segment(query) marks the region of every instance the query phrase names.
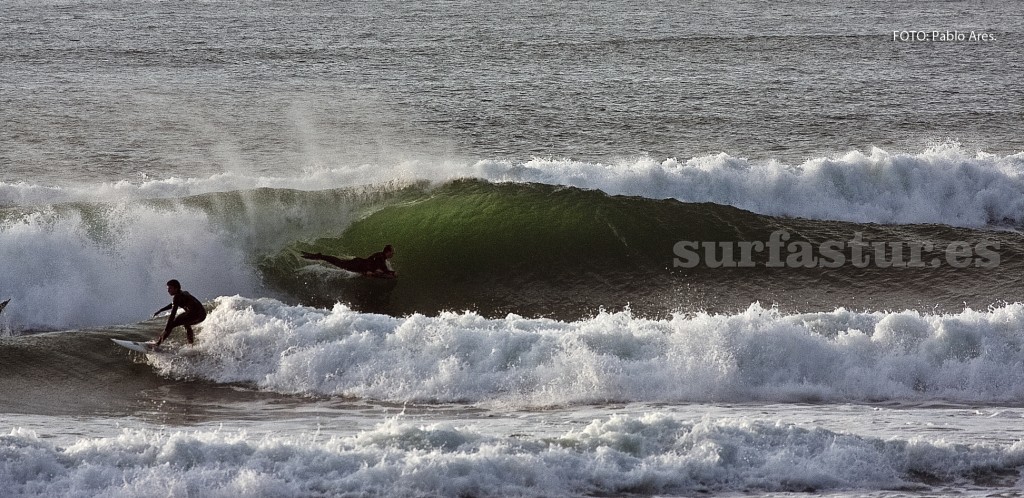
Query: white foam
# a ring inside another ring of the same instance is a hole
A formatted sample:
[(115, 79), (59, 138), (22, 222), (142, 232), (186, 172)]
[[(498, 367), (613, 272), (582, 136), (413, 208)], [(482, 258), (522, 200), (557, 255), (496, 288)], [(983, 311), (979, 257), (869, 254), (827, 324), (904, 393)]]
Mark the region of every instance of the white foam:
[(313, 435), (249, 437), (245, 432), (126, 430), (116, 437), (82, 437), (63, 448), (22, 428), (0, 437), (0, 483), (8, 496), (281, 496), (555, 496), (768, 491), (926, 489), (914, 476), (956, 481), (987, 472), (1011, 471), (1024, 463), (1024, 445), (949, 444), (939, 440), (879, 439), (760, 420), (719, 420), (683, 421), (661, 414), (641, 416), (614, 416), (553, 437), (495, 436), (475, 429), (441, 424), (420, 426), (394, 419), (352, 436), (324, 438)]
[(1012, 304), (986, 311), (969, 311), (948, 315), (932, 315), (909, 311), (898, 313), (838, 311), (787, 315), (755, 305), (740, 314), (677, 316), (669, 320), (640, 319), (626, 312), (605, 314), (575, 322), (520, 318), (488, 319), (469, 313), (399, 318), (355, 312), (339, 304), (330, 310), (289, 306), (271, 299), (249, 299), (236, 296), (217, 298), (215, 308), (200, 328), (196, 348), (180, 358), (152, 358), (156, 370), (166, 376), (248, 383), (273, 392), (347, 396), (397, 402), (462, 402), (515, 408), (612, 402), (797, 401), (889, 400), (915, 402), (934, 400), (1013, 404), (1024, 397), (1024, 354), (1024, 304)]

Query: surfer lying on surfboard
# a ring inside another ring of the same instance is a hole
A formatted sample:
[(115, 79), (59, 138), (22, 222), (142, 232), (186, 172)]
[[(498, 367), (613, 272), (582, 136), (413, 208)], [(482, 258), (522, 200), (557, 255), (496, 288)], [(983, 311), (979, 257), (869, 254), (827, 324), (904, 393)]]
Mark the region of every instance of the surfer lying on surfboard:
[(397, 276), (397, 272), (392, 269), (389, 261), (394, 255), (394, 248), (390, 245), (386, 245), (382, 251), (373, 254), (366, 258), (341, 259), (337, 257), (318, 253), (301, 252), (302, 258), (309, 260), (321, 260), (348, 271), (368, 276), (392, 278)]
[[(183, 326), (186, 332), (187, 340), (190, 345), (194, 343), (194, 336), (192, 327), (206, 319), (206, 311), (201, 302), (189, 293), (181, 289), (181, 285), (177, 280), (173, 279), (167, 282), (167, 291), (172, 297), (172, 303), (154, 313), (154, 317), (167, 310), (171, 310), (164, 332), (152, 345), (155, 351), (170, 334), (173, 329), (178, 326)], [(185, 311), (180, 315), (176, 316), (179, 308)]]

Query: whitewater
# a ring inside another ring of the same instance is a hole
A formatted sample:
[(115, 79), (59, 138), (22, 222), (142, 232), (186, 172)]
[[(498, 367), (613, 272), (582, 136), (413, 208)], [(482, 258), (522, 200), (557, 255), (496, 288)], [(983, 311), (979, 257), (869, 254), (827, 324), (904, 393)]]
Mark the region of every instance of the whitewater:
[(896, 313), (857, 313), (842, 309), (829, 313), (785, 315), (755, 304), (742, 314), (679, 316), (663, 321), (641, 319), (622, 312), (569, 323), (511, 315), (498, 321), (470, 313), (447, 313), (434, 317), (415, 315), (402, 318), (356, 313), (339, 304), (330, 310), (286, 306), (273, 299), (218, 298), (196, 347), (178, 356), (156, 356), (149, 361), (160, 374), (173, 378), (207, 380), (223, 384), (240, 383), (283, 394), (326, 395), (400, 403), (465, 403), (503, 409), (525, 409), (564, 405), (618, 402), (741, 402), (862, 401), (1013, 403), (1024, 395), (1019, 367), (1024, 361), (1017, 331), (1024, 327), (1024, 306), (1016, 304), (981, 312), (971, 310), (955, 315), (928, 315), (907, 311)]
[[(443, 424), (413, 425), (393, 419), (351, 436), (328, 436), (318, 433), (298, 436), (256, 435), (215, 430), (157, 433), (128, 430), (108, 438), (82, 439), (61, 448), (24, 429), (0, 437), (6, 447), (20, 449), (3, 467), (12, 479), (7, 490), (14, 493), (125, 496), (203, 495), (208, 496), (258, 495), (263, 496), (380, 495), (424, 496), (491, 495), (513, 496), (617, 494), (691, 494), (741, 490), (766, 494), (871, 486), (892, 489), (901, 494), (927, 493), (928, 488), (905, 477), (909, 475), (932, 481), (976, 482), (982, 486), (1014, 484), (1006, 475), (1022, 464), (1022, 445), (931, 443), (919, 440), (869, 438), (778, 423), (706, 419), (686, 422), (667, 415), (613, 416), (566, 432), (536, 439), (520, 435), (500, 436)], [(979, 471), (994, 477), (978, 477)]]

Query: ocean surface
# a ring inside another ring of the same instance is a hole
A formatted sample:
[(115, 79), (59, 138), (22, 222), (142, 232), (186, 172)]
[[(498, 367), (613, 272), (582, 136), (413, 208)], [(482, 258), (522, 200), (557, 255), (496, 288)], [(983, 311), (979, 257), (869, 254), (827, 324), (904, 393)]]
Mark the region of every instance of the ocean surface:
[[(0, 0), (0, 301), (11, 300), (0, 316), (0, 496), (92, 497), (805, 496), (1024, 496), (1024, 20), (1018, 2), (600, 1), (589, 2), (49, 1)], [(151, 314), (170, 301), (163, 284), (175, 277), (210, 310), (190, 348), (179, 329), (161, 354), (140, 354), (116, 346), (109, 339), (150, 340), (165, 323)], [(366, 278), (298, 257), (302, 251), (364, 257), (389, 243), (396, 247), (394, 280)]]

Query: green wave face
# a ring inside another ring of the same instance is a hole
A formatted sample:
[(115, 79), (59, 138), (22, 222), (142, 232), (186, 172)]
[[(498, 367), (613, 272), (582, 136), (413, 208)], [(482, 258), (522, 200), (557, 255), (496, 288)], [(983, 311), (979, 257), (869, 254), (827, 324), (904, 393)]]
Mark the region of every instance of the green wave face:
[[(1000, 237), (1005, 252), (1020, 254), (1012, 235), (935, 226), (885, 226), (767, 217), (726, 206), (608, 195), (601, 192), (537, 184), (491, 183), (467, 179), (435, 187), (406, 190), (347, 227), (340, 235), (291, 244), (259, 265), (267, 285), (298, 301), (327, 306), (339, 300), (363, 311), (403, 314), (472, 310), (495, 316), (510, 313), (571, 319), (628, 306), (636, 313), (661, 316), (676, 311), (735, 311), (756, 302), (807, 309), (916, 307), (921, 303), (960, 305), (974, 300), (1011, 293), (1013, 286), (1005, 271), (947, 267), (919, 269), (844, 266), (839, 268), (767, 267), (768, 251), (753, 254), (754, 267), (725, 268), (702, 264), (694, 268), (677, 268), (674, 247), (679, 240), (706, 243), (767, 242), (775, 231), (784, 230), (790, 238), (785, 243), (805, 242), (816, 247), (828, 240), (846, 241), (859, 232), (867, 241), (902, 242), (930, 240), (940, 247), (947, 241)], [(299, 250), (346, 256), (367, 256), (389, 243), (396, 247), (393, 265), (400, 275), (395, 281), (358, 277), (298, 258)], [(985, 285), (986, 292), (970, 291), (972, 285)], [(1010, 258), (1009, 263), (1019, 265), (1020, 258)]]
[[(352, 224), (339, 238), (320, 238), (309, 244), (298, 244), (264, 263), (263, 270), (274, 286), (315, 301), (319, 298), (352, 300), (354, 289), (388, 288), (390, 301), (403, 312), (466, 309), (553, 314), (566, 305), (597, 307), (625, 305), (631, 299), (615, 291), (624, 281), (670, 275), (672, 247), (681, 233), (710, 236), (716, 228), (699, 222), (701, 206), (673, 202), (609, 196), (599, 192), (531, 184), (494, 184), (478, 181), (456, 181), (382, 208)], [(397, 248), (393, 263), (400, 276), (397, 282), (388, 283), (355, 279), (330, 279), (331, 285), (311, 279), (289, 277), (307, 264), (295, 256), (302, 249), (338, 255), (363, 256), (381, 250), (386, 243)], [(580, 304), (580, 286), (601, 289), (607, 302)]]
[(669, 263), (672, 237), (666, 237), (663, 228), (649, 223), (653, 202), (643, 210), (625, 206), (623, 201), (597, 192), (553, 188), (539, 185), (494, 185), (475, 182), (460, 182), (442, 188), (428, 197), (408, 204), (387, 207), (352, 225), (340, 240), (340, 248), (358, 254), (379, 250), (384, 243), (391, 243), (401, 251), (396, 259), (405, 274), (418, 278), (445, 278), (453, 280), (504, 279), (520, 274), (551, 274), (562, 277), (569, 271), (601, 271), (631, 267), (635, 270)]

